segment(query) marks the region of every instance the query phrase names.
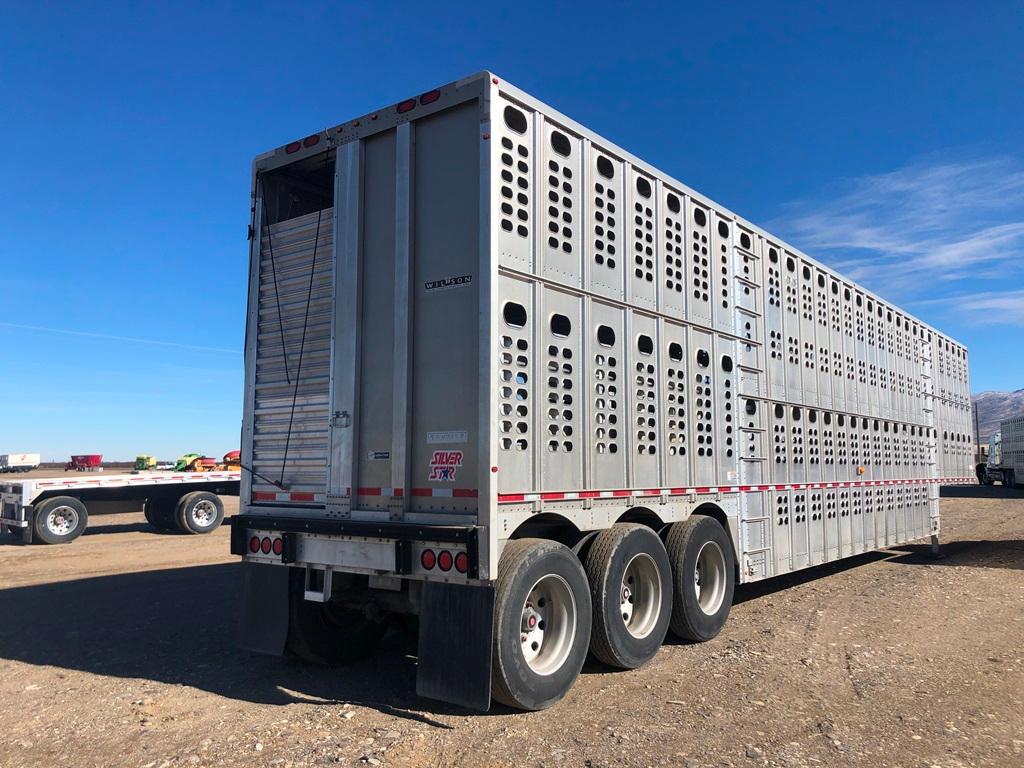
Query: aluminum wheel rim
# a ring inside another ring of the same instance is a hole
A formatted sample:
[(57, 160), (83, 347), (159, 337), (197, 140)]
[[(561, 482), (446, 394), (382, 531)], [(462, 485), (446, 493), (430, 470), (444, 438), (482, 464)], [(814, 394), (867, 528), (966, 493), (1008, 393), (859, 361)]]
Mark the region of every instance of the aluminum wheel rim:
[(577, 612), (576, 602), (572, 591), (565, 579), (556, 574), (548, 574), (537, 581), (530, 590), (523, 607), (521, 625), (521, 645), (523, 656), (533, 673), (544, 676), (550, 675), (561, 668), (570, 654), (576, 634)]
[(210, 527), (216, 518), (216, 508), (212, 501), (206, 500), (202, 500), (193, 505), (190, 515), (192, 519), (198, 527)]
[(724, 598), (726, 581), (725, 558), (721, 548), (714, 541), (708, 541), (703, 544), (697, 555), (694, 578), (696, 596), (698, 604), (703, 612), (708, 616), (716, 614), (721, 607)]
[(654, 630), (660, 616), (662, 591), (661, 575), (653, 558), (648, 553), (638, 553), (627, 563), (620, 587), (620, 614), (628, 633), (635, 638), (640, 639), (646, 637)]
[(66, 535), (78, 527), (79, 517), (78, 512), (72, 507), (64, 505), (53, 508), (47, 515), (46, 520), (46, 526), (49, 531), (55, 535), (62, 536)]

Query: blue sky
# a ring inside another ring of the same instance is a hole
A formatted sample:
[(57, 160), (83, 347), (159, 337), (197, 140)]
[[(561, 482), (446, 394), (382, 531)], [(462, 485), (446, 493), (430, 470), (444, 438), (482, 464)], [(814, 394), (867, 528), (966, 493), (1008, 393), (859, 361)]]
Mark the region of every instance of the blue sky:
[(5, 156), (0, 179), (0, 451), (36, 450), (59, 460), (74, 452), (102, 452), (115, 459), (146, 451), (167, 457), (194, 450), (215, 455), (237, 447), (240, 424), (249, 172), (254, 154), (480, 69), (490, 69), (702, 192), (853, 277), (969, 345), (974, 390), (1024, 388), (1024, 268), (1024, 44), (1024, 7), (1020, 3), (696, 4), (454, 4), (182, 3), (159, 4), (6, 3), (0, 28), (0, 140)]

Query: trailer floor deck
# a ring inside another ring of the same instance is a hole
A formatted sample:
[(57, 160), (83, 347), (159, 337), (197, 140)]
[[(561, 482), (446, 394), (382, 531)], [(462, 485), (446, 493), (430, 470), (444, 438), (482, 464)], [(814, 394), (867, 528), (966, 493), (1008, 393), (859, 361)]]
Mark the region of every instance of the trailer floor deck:
[[(958, 488), (962, 496), (941, 501), (947, 557), (931, 561), (923, 544), (863, 556), (742, 590), (723, 636), (705, 645), (668, 644), (649, 666), (631, 673), (611, 672), (591, 661), (565, 701), (544, 713), (471, 716), (415, 697), (413, 647), (400, 631), (388, 636), (379, 655), (358, 667), (328, 671), (235, 651), (233, 599), (238, 565), (228, 553), (228, 527), (207, 536), (156, 534), (137, 513), (98, 516), (83, 536), (69, 547), (0, 545), (0, 765), (249, 766), (381, 765), (396, 766), (608, 766), (802, 765), (1007, 766), (1024, 764), (1024, 493), (997, 488)], [(229, 515), (237, 510), (237, 499), (226, 499)]]

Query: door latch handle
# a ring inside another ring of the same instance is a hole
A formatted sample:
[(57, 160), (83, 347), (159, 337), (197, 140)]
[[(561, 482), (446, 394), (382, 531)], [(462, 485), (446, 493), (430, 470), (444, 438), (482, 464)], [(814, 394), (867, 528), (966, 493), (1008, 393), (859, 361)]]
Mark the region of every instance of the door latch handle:
[(347, 428), (351, 426), (351, 416), (347, 410), (334, 412), (331, 421), (331, 426), (342, 428)]

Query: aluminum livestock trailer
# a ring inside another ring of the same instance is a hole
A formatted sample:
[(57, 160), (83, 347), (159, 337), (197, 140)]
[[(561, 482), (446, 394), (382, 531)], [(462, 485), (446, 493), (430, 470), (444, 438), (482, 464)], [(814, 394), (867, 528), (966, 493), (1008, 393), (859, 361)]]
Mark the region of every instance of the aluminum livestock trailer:
[(230, 471), (185, 473), (175, 472), (155, 472), (97, 476), (88, 478), (44, 477), (12, 481), (0, 481), (0, 532), (6, 530), (26, 543), (63, 544), (77, 539), (87, 528), (90, 504), (136, 500), (144, 503), (144, 514), (150, 524), (161, 530), (179, 529), (186, 533), (205, 534), (219, 527), (225, 517), (221, 495), (238, 496), (241, 472)]
[(483, 72), (323, 130), (259, 156), (254, 162), (243, 444), (242, 514), (233, 520), (232, 551), (246, 561), (239, 637), (246, 648), (330, 664), (371, 651), (393, 612), (419, 615), (418, 692), (427, 696), (485, 710), (493, 699), (519, 709), (545, 708), (566, 694), (589, 652), (615, 668), (636, 668), (653, 657), (668, 631), (688, 640), (710, 640), (724, 627), (736, 585), (939, 533), (938, 484), (972, 482), (967, 351), (955, 341), (498, 78)]

